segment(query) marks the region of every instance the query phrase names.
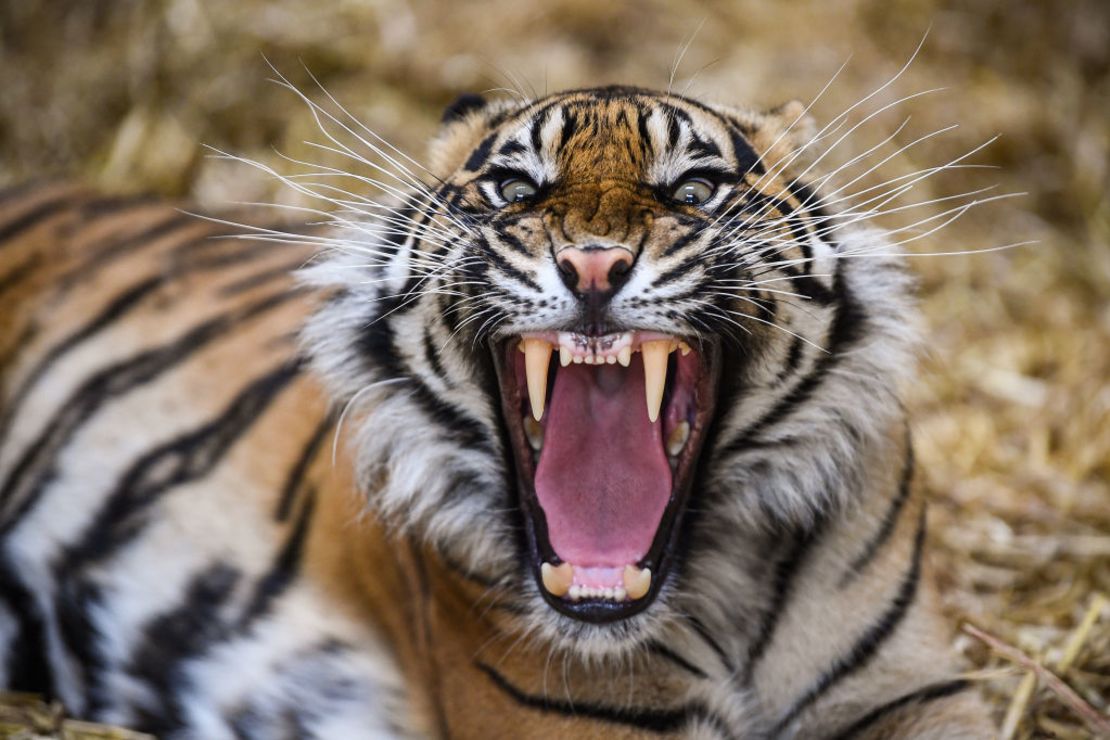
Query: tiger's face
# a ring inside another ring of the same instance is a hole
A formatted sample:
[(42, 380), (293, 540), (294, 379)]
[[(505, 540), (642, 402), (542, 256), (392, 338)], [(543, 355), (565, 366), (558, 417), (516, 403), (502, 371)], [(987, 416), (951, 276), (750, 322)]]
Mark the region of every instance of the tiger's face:
[(561, 93), (524, 105), (463, 98), (449, 113), (431, 154), (439, 182), (410, 195), (383, 232), (385, 253), (362, 282), (345, 276), (344, 310), (324, 311), (315, 329), (318, 362), (353, 395), (364, 396), (360, 467), (373, 503), (386, 520), (429, 538), (466, 571), (483, 575), (518, 597), (532, 624), (556, 638), (611, 646), (636, 641), (679, 612), (684, 595), (735, 586), (737, 576), (712, 571), (733, 538), (777, 519), (803, 521), (823, 505), (819, 469), (835, 463), (816, 453), (784, 478), (778, 463), (749, 457), (764, 441), (754, 437), (801, 392), (794, 379), (819, 364), (845, 326), (829, 215), (800, 179), (794, 161), (804, 122), (796, 105), (762, 115), (715, 107), (676, 96), (625, 87)]

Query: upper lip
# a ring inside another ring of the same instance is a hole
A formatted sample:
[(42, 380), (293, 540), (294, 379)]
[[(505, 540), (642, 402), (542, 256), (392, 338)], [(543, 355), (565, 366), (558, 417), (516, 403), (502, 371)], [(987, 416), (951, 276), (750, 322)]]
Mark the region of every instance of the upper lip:
[[(628, 617), (644, 609), (654, 600), (669, 570), (686, 504), (697, 476), (700, 452), (713, 416), (720, 348), (713, 341), (698, 341), (653, 331), (629, 331), (603, 335), (561, 331), (535, 331), (517, 335), (492, 346), (502, 399), (502, 408), (517, 475), (518, 500), (525, 519), (525, 532), (539, 591), (553, 608), (576, 618), (596, 622)], [(632, 351), (645, 352), (645, 404), (651, 421), (659, 417), (660, 407), (666, 408), (662, 395), (672, 352), (681, 357), (693, 351), (698, 365), (694, 423), (684, 432), (688, 440), (671, 460), (674, 473), (672, 491), (648, 552), (633, 567), (633, 576), (641, 568), (650, 570), (650, 591), (639, 599), (571, 601), (551, 593), (551, 588), (543, 585), (543, 576), (552, 576), (551, 568), (562, 562), (549, 541), (545, 514), (537, 499), (535, 485), (536, 465), (525, 428), (527, 418), (543, 418), (550, 375), (571, 363), (628, 365)], [(530, 393), (517, 385), (513, 362), (519, 356), (528, 365), (527, 382)], [(550, 360), (556, 353), (561, 358), (558, 367)]]

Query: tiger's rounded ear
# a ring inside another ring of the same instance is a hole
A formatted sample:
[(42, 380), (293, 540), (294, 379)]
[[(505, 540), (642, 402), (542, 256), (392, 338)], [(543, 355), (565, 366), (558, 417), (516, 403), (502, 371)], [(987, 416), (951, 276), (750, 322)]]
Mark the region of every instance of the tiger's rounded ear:
[(445, 178), (464, 164), (489, 133), (511, 105), (505, 101), (488, 101), (478, 94), (463, 94), (445, 109), (440, 130), (431, 142), (429, 149), (429, 167), (436, 176)]
[(769, 118), (775, 119), (777, 125), (780, 130), (786, 132), (792, 148), (797, 149), (803, 147), (816, 136), (817, 130), (816, 121), (809, 113), (805, 104), (797, 100), (792, 100), (769, 110), (766, 114)]
[(792, 101), (761, 112), (750, 110), (732, 110), (731, 115), (739, 124), (745, 135), (758, 153), (766, 169), (784, 168), (789, 171), (799, 167), (804, 168), (812, 154), (812, 147), (807, 146), (817, 133), (814, 119), (807, 113), (805, 105), (798, 101)]

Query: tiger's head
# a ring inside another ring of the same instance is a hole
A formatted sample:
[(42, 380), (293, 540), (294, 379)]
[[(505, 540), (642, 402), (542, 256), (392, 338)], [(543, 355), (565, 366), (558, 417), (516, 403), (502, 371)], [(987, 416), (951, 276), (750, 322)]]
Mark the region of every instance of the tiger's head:
[(317, 283), (341, 288), (307, 328), (307, 345), (339, 401), (349, 403), (359, 477), (375, 513), (390, 526), (433, 544), (451, 564), (498, 584), (528, 629), (594, 654), (629, 648), (691, 612), (742, 610), (736, 595), (771, 578), (757, 548), (782, 532), (807, 528), (852, 497), (866, 463), (899, 415), (894, 388), (908, 363), (907, 280), (883, 252), (881, 235), (853, 225), (854, 211), (836, 208), (841, 193), (822, 194), (801, 165), (811, 128), (797, 103), (767, 112), (737, 110), (641, 89), (614, 87), (560, 93), (525, 104), (466, 96), (449, 109), (431, 149), (430, 178), (397, 156), (395, 173), (411, 185), (396, 204), (341, 234), (344, 247), (309, 273)]

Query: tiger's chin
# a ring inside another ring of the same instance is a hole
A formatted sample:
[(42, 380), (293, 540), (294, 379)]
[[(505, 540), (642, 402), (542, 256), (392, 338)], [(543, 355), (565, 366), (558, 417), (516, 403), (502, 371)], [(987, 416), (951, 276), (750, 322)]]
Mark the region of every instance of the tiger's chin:
[(529, 568), (546, 603), (559, 613), (584, 623), (603, 624), (624, 620), (648, 609), (663, 589), (682, 544), (683, 524), (707, 433), (713, 420), (719, 371), (719, 347), (715, 344), (645, 330), (593, 336), (567, 332), (531, 332), (496, 343), (492, 350), (501, 393), (501, 408), (513, 455)]

